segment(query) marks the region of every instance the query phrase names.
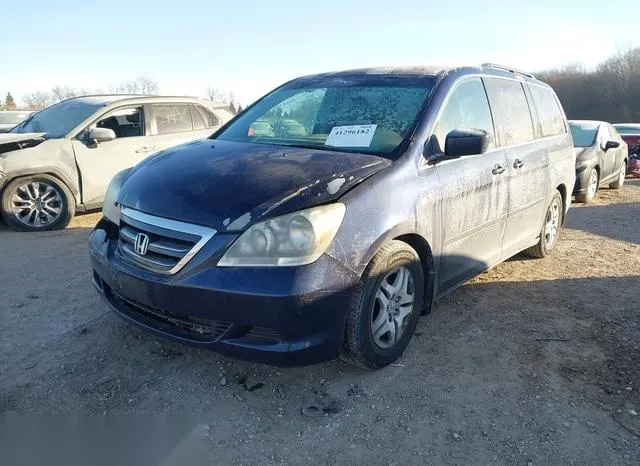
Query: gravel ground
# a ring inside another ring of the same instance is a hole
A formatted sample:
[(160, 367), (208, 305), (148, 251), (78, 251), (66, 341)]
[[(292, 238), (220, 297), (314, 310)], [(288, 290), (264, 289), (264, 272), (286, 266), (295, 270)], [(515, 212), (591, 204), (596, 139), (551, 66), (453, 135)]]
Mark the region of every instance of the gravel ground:
[[(376, 372), (359, 371), (336, 361), (311, 367), (281, 369), (229, 359), (216, 354), (161, 341), (127, 326), (108, 311), (91, 286), (86, 239), (98, 215), (79, 216), (65, 231), (36, 234), (17, 234), (0, 227), (0, 248), (2, 252), (0, 322), (0, 448), (0, 464), (29, 464), (25, 459), (35, 448), (23, 448), (45, 439), (59, 446), (61, 431), (42, 429), (27, 441), (16, 427), (23, 414), (61, 414), (60, 423), (79, 413), (88, 425), (98, 422), (121, 426), (119, 441), (113, 431), (101, 440), (112, 449), (79, 464), (187, 464), (206, 460), (208, 464), (570, 464), (640, 464), (640, 181), (633, 181), (619, 191), (602, 190), (593, 205), (572, 207), (556, 253), (546, 260), (532, 260), (518, 256), (480, 276), (440, 301), (429, 316), (422, 319), (409, 349), (398, 364)], [(79, 442), (47, 459), (46, 464), (72, 464), (69, 459), (91, 443)], [(145, 459), (131, 460), (135, 447)], [(301, 412), (316, 405), (315, 417)]]

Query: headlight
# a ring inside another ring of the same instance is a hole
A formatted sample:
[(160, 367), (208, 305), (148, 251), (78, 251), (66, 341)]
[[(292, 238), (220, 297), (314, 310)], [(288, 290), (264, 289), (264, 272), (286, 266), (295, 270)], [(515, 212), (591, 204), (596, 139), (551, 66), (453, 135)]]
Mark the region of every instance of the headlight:
[(252, 226), (239, 237), (218, 263), (219, 266), (293, 266), (309, 264), (317, 260), (325, 251), (335, 236), (343, 220), (346, 209), (345, 205), (340, 203), (334, 203), (288, 214), (261, 222)]
[(123, 179), (129, 171), (131, 169), (127, 169), (119, 172), (114, 176), (108, 186), (103, 203), (103, 216), (117, 225), (119, 226), (121, 206), (116, 202), (122, 183)]

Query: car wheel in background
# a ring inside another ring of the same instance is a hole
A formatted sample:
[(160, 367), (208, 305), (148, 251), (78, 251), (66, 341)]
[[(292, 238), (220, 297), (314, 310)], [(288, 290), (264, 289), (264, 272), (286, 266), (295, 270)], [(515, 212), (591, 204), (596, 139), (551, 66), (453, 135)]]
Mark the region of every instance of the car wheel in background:
[(619, 189), (623, 186), (626, 176), (627, 168), (627, 164), (624, 160), (620, 169), (619, 175), (617, 180), (608, 186), (612, 189)]
[(554, 196), (549, 204), (541, 230), (539, 243), (525, 250), (524, 253), (532, 257), (543, 258), (549, 255), (556, 246), (563, 220), (564, 210), (562, 196), (557, 190)]
[(19, 231), (45, 231), (65, 228), (74, 216), (75, 210), (75, 202), (72, 194), (64, 183), (52, 176), (43, 174), (17, 178), (11, 182), (5, 187), (2, 197), (1, 209), (2, 217), (10, 228)]
[(576, 198), (577, 202), (587, 203), (591, 202), (594, 198), (599, 186), (599, 177), (598, 172), (594, 167), (590, 174), (589, 179), (585, 193), (577, 195)]
[(348, 312), (344, 350), (341, 356), (345, 361), (363, 368), (376, 369), (384, 367), (398, 359), (404, 352), (413, 334), (423, 307), (425, 280), (420, 259), (416, 251), (404, 242), (393, 240), (383, 246), (375, 255), (367, 267), (355, 290), (351, 306)]

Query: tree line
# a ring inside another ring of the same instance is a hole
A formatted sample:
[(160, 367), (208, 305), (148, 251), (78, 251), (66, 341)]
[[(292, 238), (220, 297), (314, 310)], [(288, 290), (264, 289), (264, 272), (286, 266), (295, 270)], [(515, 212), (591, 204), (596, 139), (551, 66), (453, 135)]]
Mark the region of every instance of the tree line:
[[(535, 74), (537, 78), (550, 84), (554, 89), (563, 105), (569, 119), (590, 119), (614, 122), (640, 122), (640, 47), (614, 54), (590, 71), (583, 64), (572, 64), (556, 69), (545, 70)], [(23, 105), (19, 107), (11, 93), (7, 93), (4, 103), (0, 107), (9, 110), (20, 107), (32, 110), (38, 110), (65, 99), (75, 96), (104, 93), (99, 89), (79, 89), (57, 85), (48, 91), (36, 91), (22, 97)], [(160, 92), (159, 84), (152, 78), (147, 76), (140, 76), (132, 80), (124, 81), (110, 88), (109, 93), (154, 95)], [(226, 104), (234, 114), (242, 109), (233, 92), (225, 92), (210, 86), (205, 91), (206, 98)]]
[[(69, 98), (94, 94), (106, 94), (103, 89), (74, 88), (67, 85), (56, 85), (48, 91), (41, 90), (22, 95), (22, 105), (18, 104), (11, 92), (7, 92), (4, 102), (0, 101), (0, 110), (14, 110), (18, 109), (31, 110), (40, 110), (48, 106)], [(156, 95), (160, 95), (160, 86), (156, 80), (148, 76), (139, 76), (135, 79), (123, 81), (115, 85), (109, 86), (107, 94)], [(234, 113), (241, 111), (242, 107), (237, 100), (233, 92), (219, 90), (209, 86), (205, 92), (206, 97), (213, 101), (228, 105), (230, 110)]]
[(535, 73), (536, 77), (552, 86), (556, 92), (565, 110), (569, 119), (582, 119), (601, 120), (614, 123), (619, 122), (640, 122), (640, 47), (617, 53), (602, 62), (592, 70), (588, 70), (581, 64), (568, 65), (558, 69), (553, 69)]

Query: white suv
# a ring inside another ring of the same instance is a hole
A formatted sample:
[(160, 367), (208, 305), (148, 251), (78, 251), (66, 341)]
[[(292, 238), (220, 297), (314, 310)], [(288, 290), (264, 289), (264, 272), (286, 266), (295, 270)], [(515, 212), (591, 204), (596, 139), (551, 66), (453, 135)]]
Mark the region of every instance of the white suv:
[(108, 183), (117, 172), (136, 164), (152, 153), (183, 143), (209, 136), (233, 116), (226, 106), (218, 105), (211, 101), (182, 97), (161, 97), (118, 95), (100, 95), (72, 98), (61, 102), (32, 115), (6, 134), (0, 134), (0, 211), (9, 228), (25, 231), (58, 229), (66, 227), (75, 213), (101, 207)]

